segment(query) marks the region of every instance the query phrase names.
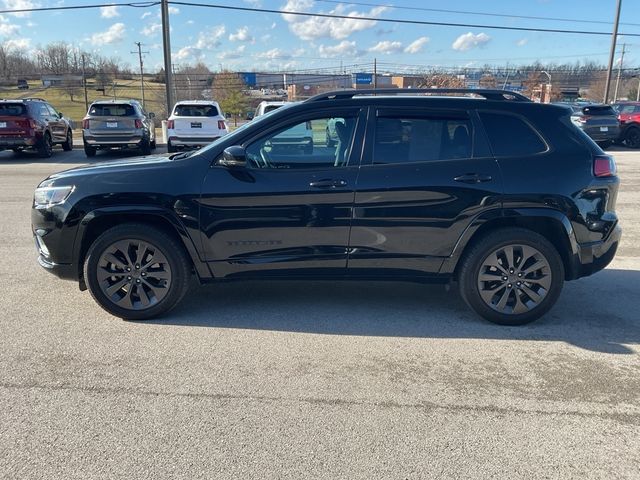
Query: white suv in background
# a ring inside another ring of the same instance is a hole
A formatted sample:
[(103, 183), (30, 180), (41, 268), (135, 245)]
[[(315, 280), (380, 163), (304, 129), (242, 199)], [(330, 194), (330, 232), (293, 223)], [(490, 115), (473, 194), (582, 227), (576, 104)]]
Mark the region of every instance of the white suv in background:
[(227, 134), (228, 126), (217, 102), (211, 101), (182, 101), (175, 104), (167, 123), (167, 133), (168, 141), (167, 146), (168, 152), (175, 152), (180, 149), (202, 147)]
[[(313, 153), (313, 132), (311, 122), (307, 122), (303, 124), (299, 124), (280, 133), (272, 138), (272, 143), (290, 150), (297, 150), (302, 149), (306, 155)], [(254, 115), (254, 119), (262, 115), (266, 114), (283, 106), (296, 102), (276, 101), (262, 101), (257, 107)]]

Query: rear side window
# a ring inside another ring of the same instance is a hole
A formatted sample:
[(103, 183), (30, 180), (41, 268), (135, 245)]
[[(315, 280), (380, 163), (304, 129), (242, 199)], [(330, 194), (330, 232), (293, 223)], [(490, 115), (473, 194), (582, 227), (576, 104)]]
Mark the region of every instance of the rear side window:
[(22, 103), (0, 103), (0, 116), (19, 116), (26, 115), (27, 111), (25, 105)]
[(134, 116), (136, 113), (135, 109), (132, 105), (128, 104), (99, 104), (90, 106), (89, 115), (102, 116), (120, 116), (118, 117)]
[(436, 161), (470, 157), (472, 148), (471, 137), (471, 124), (469, 119), (433, 117), (429, 116), (404, 118), (400, 116), (383, 116), (376, 119), (375, 137), (373, 159), (373, 164), (410, 163)]
[(177, 105), (175, 108), (174, 115), (179, 116), (191, 117), (195, 116), (210, 117), (214, 117), (219, 115), (218, 109), (214, 106), (210, 105), (190, 105), (187, 104), (183, 105)]
[(526, 156), (541, 153), (547, 151), (547, 146), (540, 136), (528, 123), (518, 116), (492, 112), (479, 112), (483, 124), (491, 145), (494, 155), (499, 157), (518, 156)]

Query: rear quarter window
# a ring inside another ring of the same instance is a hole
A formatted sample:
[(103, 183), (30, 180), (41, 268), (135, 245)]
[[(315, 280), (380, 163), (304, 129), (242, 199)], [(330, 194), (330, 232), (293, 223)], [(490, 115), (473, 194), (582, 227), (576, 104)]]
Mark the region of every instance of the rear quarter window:
[(0, 116), (19, 116), (26, 115), (27, 111), (25, 105), (22, 103), (4, 103), (0, 105)]
[(478, 112), (490, 142), (495, 157), (526, 156), (533, 155), (547, 151), (548, 148), (541, 136), (531, 125), (522, 118), (515, 115), (493, 112)]

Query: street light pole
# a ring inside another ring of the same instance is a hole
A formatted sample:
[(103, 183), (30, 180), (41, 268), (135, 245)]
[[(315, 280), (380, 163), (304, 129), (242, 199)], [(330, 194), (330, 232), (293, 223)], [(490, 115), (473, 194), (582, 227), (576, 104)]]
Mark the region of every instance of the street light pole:
[[(548, 72), (544, 71), (541, 71), (541, 73), (545, 74), (548, 78), (547, 86), (546, 90), (549, 98), (549, 103), (551, 100), (551, 94), (550, 96), (551, 88), (551, 76)], [(541, 101), (543, 100), (541, 97)]]
[(617, 4), (612, 37), (609, 60), (607, 72), (606, 82), (603, 103), (608, 103), (609, 97), (610, 85), (615, 54), (620, 14), (622, 0), (617, 0)]

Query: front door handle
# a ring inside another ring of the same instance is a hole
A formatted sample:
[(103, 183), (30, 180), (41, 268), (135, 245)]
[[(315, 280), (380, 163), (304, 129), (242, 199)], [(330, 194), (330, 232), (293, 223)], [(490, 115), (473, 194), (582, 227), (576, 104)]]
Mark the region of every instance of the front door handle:
[(347, 183), (345, 180), (339, 179), (338, 180), (334, 179), (325, 179), (321, 180), (315, 181), (310, 182), (309, 186), (313, 188), (329, 189), (346, 187)]
[(492, 176), (484, 174), (470, 173), (471, 174), (466, 174), (455, 177), (454, 181), (471, 184), (474, 184), (488, 182), (492, 180)]

